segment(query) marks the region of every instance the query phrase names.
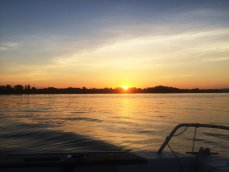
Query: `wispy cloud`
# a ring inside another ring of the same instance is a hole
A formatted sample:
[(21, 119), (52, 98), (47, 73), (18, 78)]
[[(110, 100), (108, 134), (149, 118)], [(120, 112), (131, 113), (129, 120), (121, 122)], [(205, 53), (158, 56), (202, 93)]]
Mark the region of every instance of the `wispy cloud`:
[(0, 51), (4, 51), (8, 49), (6, 47), (2, 47), (1, 45), (0, 50)]
[(17, 42), (0, 42), (0, 51), (6, 51), (6, 50), (15, 48), (20, 46), (21, 45)]
[(118, 39), (114, 42), (108, 43), (101, 46), (91, 51), (85, 50), (87, 51), (76, 52), (69, 56), (58, 57), (55, 61), (60, 64), (66, 65), (75, 63), (78, 64), (82, 62), (95, 63), (97, 66), (101, 61), (106, 62), (110, 62), (112, 65), (116, 60), (120, 64), (134, 64), (136, 61), (138, 65), (140, 61), (144, 61), (157, 60), (153, 62), (158, 62), (162, 61), (164, 63), (172, 61), (170, 59), (180, 62), (184, 60), (188, 60), (187, 56), (191, 61), (197, 55), (202, 53), (203, 54), (211, 53), (212, 54), (226, 48), (227, 46), (226, 42), (221, 40), (217, 41), (218, 37), (223, 37), (229, 35), (229, 30), (225, 29), (211, 29), (213, 30), (199, 31), (195, 31), (183, 33), (178, 33), (165, 35), (161, 34), (153, 35), (149, 35), (149, 33), (145, 36), (137, 36), (133, 38), (122, 38)]
[(193, 76), (195, 74), (174, 74), (172, 75), (168, 75), (163, 77), (163, 78), (170, 79), (184, 78), (188, 78)]
[(18, 47), (20, 44), (16, 42), (5, 42), (1, 43), (1, 45), (7, 47), (11, 48)]
[(217, 57), (219, 58), (215, 57), (217, 58), (211, 58), (204, 60), (207, 62), (218, 62), (225, 61), (229, 61), (229, 57)]

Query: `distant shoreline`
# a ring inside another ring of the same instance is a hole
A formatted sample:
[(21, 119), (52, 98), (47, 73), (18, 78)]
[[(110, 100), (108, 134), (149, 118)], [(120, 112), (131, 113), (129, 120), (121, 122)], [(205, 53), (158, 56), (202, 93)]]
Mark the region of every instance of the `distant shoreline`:
[(79, 88), (71, 88), (73, 87), (65, 88), (57, 88), (51, 87), (38, 89), (34, 87), (30, 87), (30, 85), (23, 86), (21, 85), (9, 86), (11, 85), (7, 85), (5, 86), (0, 86), (0, 94), (3, 95), (8, 95), (13, 94), (17, 95), (20, 94), (161, 94), (182, 93), (229, 93), (229, 88), (221, 89), (201, 89), (197, 88), (193, 89), (182, 89), (173, 87), (163, 86), (159, 86), (144, 88), (138, 88), (134, 87), (126, 89), (120, 87), (116, 88), (101, 88), (103, 89), (95, 88), (85, 88), (87, 87)]
[(145, 94), (156, 94), (160, 95), (173, 94), (228, 94), (229, 92), (204, 92), (200, 93), (199, 91), (199, 93), (195, 92), (191, 93), (187, 93), (183, 92), (185, 93), (35, 93), (29, 94), (21, 93), (23, 94), (19, 93), (21, 94), (14, 93), (10, 94), (4, 94), (0, 93), (0, 97), (2, 95), (10, 95), (8, 96), (13, 95), (128, 95)]

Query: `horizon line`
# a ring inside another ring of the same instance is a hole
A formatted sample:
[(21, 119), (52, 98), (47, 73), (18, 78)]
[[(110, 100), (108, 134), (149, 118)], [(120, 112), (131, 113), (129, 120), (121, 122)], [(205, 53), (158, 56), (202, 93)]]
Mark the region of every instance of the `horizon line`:
[(18, 86), (23, 86), (23, 88), (25, 88), (29, 86), (30, 88), (43, 89), (51, 88), (60, 89), (77, 88), (82, 89), (86, 88), (87, 89), (118, 89), (122, 88), (120, 89), (126, 89), (123, 87), (127, 87), (127, 89), (143, 89), (159, 87), (164, 87), (180, 89), (184, 89), (191, 90), (195, 89), (206, 90), (211, 90), (218, 89), (220, 90), (225, 89), (229, 89), (229, 85), (228, 87), (208, 88), (202, 88), (198, 87), (186, 88), (177, 87), (165, 85), (160, 84), (158, 85), (144, 87), (128, 86), (124, 85), (126, 86), (107, 87), (108, 86), (102, 87), (89, 87), (85, 86), (77, 87), (70, 86), (66, 87), (59, 87), (51, 86), (43, 87), (35, 86), (28, 84), (0, 84), (0, 87), (9, 86), (13, 87)]

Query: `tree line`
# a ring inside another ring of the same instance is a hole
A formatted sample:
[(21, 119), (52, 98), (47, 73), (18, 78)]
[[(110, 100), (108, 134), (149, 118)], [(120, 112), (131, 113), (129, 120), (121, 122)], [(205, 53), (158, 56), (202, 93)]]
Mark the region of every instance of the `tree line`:
[(201, 89), (197, 88), (193, 89), (182, 89), (173, 87), (165, 86), (159, 86), (144, 88), (139, 88), (133, 87), (126, 90), (121, 87), (113, 88), (88, 88), (84, 87), (80, 88), (75, 88), (71, 87), (65, 88), (57, 88), (53, 87), (41, 88), (31, 87), (29, 84), (24, 86), (19, 84), (14, 86), (8, 85), (4, 85), (0, 86), (0, 94), (105, 94), (126, 93), (229, 93), (229, 89)]

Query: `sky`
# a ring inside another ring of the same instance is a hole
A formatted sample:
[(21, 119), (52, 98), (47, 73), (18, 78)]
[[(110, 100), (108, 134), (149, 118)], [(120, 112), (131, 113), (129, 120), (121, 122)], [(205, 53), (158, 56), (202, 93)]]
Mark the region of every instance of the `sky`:
[(94, 87), (98, 88), (127, 86), (132, 87), (149, 87), (159, 85), (164, 85), (182, 88), (229, 88), (229, 0), (163, 0), (158, 1), (146, 0), (74, 0), (0, 0), (0, 85), (29, 84), (40, 88), (51, 86), (59, 88), (68, 87)]

